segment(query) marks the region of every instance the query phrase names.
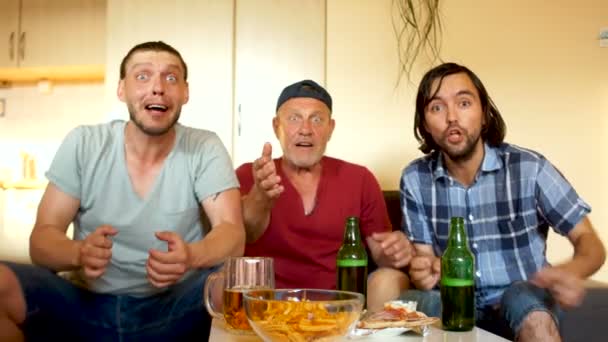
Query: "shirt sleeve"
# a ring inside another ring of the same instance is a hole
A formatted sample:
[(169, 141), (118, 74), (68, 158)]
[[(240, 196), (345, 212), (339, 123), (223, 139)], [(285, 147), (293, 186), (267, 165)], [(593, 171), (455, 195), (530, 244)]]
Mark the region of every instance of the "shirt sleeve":
[(196, 164), (194, 177), (195, 191), (198, 201), (201, 202), (213, 194), (219, 193), (232, 188), (238, 188), (239, 186), (231, 160), (225, 147), (219, 138), (215, 133), (211, 133), (206, 139), (198, 139), (196, 143), (198, 146), (193, 154)]
[(253, 185), (252, 163), (245, 163), (240, 166), (236, 169), (236, 173), (240, 186), (241, 194), (244, 195), (248, 193)]
[(433, 232), (426, 214), (422, 198), (422, 190), (418, 172), (413, 167), (408, 167), (403, 172), (400, 184), (400, 189), (401, 205), (404, 219), (401, 227), (404, 232), (413, 243), (433, 245)]
[(542, 158), (536, 181), (536, 190), (537, 206), (542, 215), (556, 232), (563, 235), (567, 234), (591, 211), (591, 207), (582, 199), (579, 196), (571, 185), (559, 171), (547, 160)]
[(71, 130), (64, 139), (54, 157), (49, 169), (45, 174), (48, 180), (63, 192), (75, 198), (80, 199), (82, 187), (81, 180), (81, 174), (83, 162), (83, 131), (82, 127), (78, 127)]
[(365, 169), (363, 177), (362, 188), (362, 206), (360, 222), (360, 228), (364, 238), (375, 232), (385, 232), (391, 230), (391, 225), (383, 194), (378, 182), (372, 173), (369, 170)]

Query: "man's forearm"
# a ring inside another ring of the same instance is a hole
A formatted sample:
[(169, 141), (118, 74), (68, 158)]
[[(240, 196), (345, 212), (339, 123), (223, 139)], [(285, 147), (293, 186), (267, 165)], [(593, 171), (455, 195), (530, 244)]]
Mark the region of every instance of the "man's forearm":
[(246, 241), (249, 243), (256, 241), (265, 231), (269, 224), (270, 220), (270, 215), (273, 203), (256, 194), (253, 189), (249, 194), (243, 197), (242, 203), (243, 211), (243, 217), (246, 233)]
[(30, 238), (30, 257), (35, 264), (49, 268), (55, 271), (63, 271), (72, 270), (78, 268), (80, 262), (79, 258), (81, 241), (75, 241), (68, 238), (65, 233), (59, 229), (52, 226), (47, 225), (38, 227), (34, 229)]
[(584, 279), (587, 278), (596, 272), (603, 264), (606, 258), (604, 246), (595, 233), (589, 232), (580, 236), (574, 248), (575, 249), (573, 258), (569, 262), (554, 266), (563, 269)]
[(234, 256), (242, 256), (244, 252), (245, 239), (245, 235), (243, 227), (239, 225), (225, 222), (214, 227), (202, 240), (189, 245), (192, 258), (192, 268), (207, 268), (218, 264), (224, 261), (227, 257)]

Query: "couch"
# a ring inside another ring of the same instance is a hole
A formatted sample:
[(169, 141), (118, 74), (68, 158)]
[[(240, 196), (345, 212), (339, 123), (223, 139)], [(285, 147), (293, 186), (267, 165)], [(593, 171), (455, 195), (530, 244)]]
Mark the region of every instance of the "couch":
[[(561, 326), (563, 342), (593, 342), (608, 341), (608, 336), (604, 336), (608, 331), (608, 284), (590, 280), (586, 282), (587, 288), (587, 294), (581, 306), (565, 312)], [(387, 206), (389, 217), (394, 229), (398, 229), (401, 226), (402, 214), (399, 195), (399, 191), (384, 191), (384, 198)]]

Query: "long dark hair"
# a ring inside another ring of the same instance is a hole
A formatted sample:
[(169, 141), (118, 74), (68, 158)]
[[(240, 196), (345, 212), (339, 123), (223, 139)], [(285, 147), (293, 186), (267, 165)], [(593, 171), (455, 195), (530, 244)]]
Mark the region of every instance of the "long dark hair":
[[(506, 134), (506, 125), (499, 111), (487, 92), (481, 80), (468, 68), (454, 63), (444, 63), (432, 69), (425, 74), (419, 86), (416, 101), (416, 106), (414, 128), (414, 133), (416, 138), (420, 144), (419, 148), (423, 153), (427, 154), (440, 149), (431, 136), (424, 128), (425, 122), (425, 111), (426, 107), (431, 101), (439, 90), (442, 82), (445, 77), (453, 74), (462, 73), (467, 74), (478, 91), (483, 113), (485, 116), (485, 124), (482, 129), (481, 136), (484, 142), (492, 146), (497, 146), (502, 143)], [(431, 93), (433, 84), (437, 79), (439, 80), (437, 88), (434, 93)]]
[(161, 41), (151, 41), (147, 42), (141, 43), (131, 48), (121, 62), (120, 67), (120, 80), (124, 79), (126, 75), (126, 65), (129, 60), (134, 53), (142, 51), (148, 51), (167, 52), (176, 56), (179, 60), (184, 72), (184, 80), (187, 80), (188, 72), (187, 66), (180, 53), (174, 48), (168, 44)]

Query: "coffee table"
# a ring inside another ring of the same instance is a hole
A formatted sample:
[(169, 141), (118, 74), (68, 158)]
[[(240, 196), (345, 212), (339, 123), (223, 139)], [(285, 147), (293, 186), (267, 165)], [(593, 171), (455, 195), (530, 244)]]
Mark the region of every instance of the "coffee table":
[[(466, 332), (450, 332), (442, 330), (436, 326), (430, 326), (430, 332), (427, 336), (423, 337), (414, 333), (409, 332), (395, 337), (371, 337), (351, 339), (345, 339), (345, 341), (400, 341), (405, 342), (409, 341), (440, 342), (502, 342), (507, 340), (482, 329), (476, 327), (472, 331)], [(262, 339), (256, 336), (244, 335), (236, 335), (229, 332), (224, 328), (224, 322), (214, 319), (212, 325), (209, 342), (262, 342)]]

